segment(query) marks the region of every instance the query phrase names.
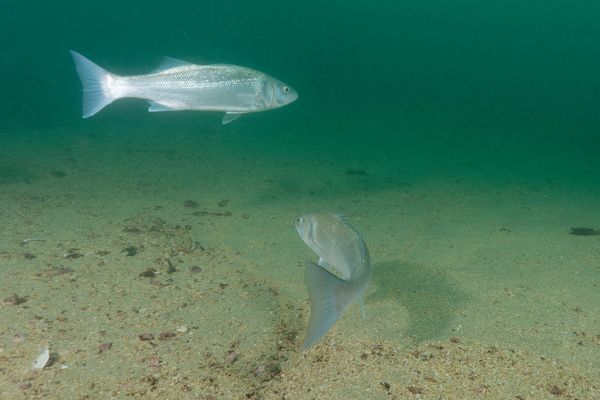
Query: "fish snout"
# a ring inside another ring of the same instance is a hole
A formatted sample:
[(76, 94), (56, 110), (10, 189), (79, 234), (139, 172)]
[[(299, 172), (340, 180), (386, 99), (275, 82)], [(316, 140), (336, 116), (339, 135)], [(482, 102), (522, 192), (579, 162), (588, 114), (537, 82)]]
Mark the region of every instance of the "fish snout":
[(278, 81), (273, 85), (271, 97), (272, 101), (272, 106), (275, 108), (281, 107), (291, 103), (298, 99), (299, 95), (292, 87), (282, 82)]
[(299, 98), (299, 93), (298, 95), (297, 91), (290, 87), (288, 87), (287, 98), (288, 102), (287, 104), (291, 103), (295, 101)]

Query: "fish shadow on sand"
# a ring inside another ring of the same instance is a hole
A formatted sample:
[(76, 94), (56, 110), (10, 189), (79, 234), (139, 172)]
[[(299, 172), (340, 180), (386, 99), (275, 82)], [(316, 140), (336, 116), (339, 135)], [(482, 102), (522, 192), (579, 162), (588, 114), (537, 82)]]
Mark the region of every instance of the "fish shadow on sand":
[(468, 296), (447, 278), (443, 272), (434, 271), (422, 265), (399, 262), (390, 262), (374, 264), (371, 282), (375, 290), (368, 295), (366, 300), (367, 304), (373, 304), (379, 302), (392, 300), (398, 303), (398, 305), (407, 309), (409, 315), (408, 330), (401, 333), (413, 338), (417, 343), (429, 340), (434, 340), (451, 336), (451, 325), (457, 314), (468, 300)]
[(290, 177), (275, 177), (264, 181), (262, 189), (245, 202), (249, 206), (253, 206), (271, 204), (275, 202), (284, 202), (297, 201), (302, 203), (325, 200), (333, 204), (338, 199), (346, 199), (350, 196), (362, 195), (367, 193), (375, 195), (380, 192), (392, 190), (409, 191), (411, 184), (404, 180), (398, 178), (381, 176), (371, 174), (364, 176), (360, 175), (356, 176), (344, 173), (343, 168), (339, 167), (328, 175), (326, 170), (321, 176), (310, 176), (305, 179)]

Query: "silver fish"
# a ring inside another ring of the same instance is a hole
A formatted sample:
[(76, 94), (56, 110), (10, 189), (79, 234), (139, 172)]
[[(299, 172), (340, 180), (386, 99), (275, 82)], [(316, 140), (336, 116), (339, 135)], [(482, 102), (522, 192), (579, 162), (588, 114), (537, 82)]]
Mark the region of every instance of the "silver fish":
[(307, 349), (316, 343), (322, 338), (350, 304), (357, 301), (361, 308), (362, 315), (366, 320), (362, 296), (368, 285), (371, 273), (370, 257), (366, 244), (358, 232), (346, 222), (345, 218), (336, 214), (309, 214), (297, 218), (295, 226), (301, 238), (319, 257), (318, 265), (311, 261), (306, 262), (306, 271), (305, 280), (309, 294), (311, 308), (311, 312), (308, 329), (302, 348)]
[(296, 100), (299, 95), (290, 86), (264, 73), (248, 68), (232, 65), (197, 65), (173, 58), (165, 57), (157, 69), (149, 74), (133, 76), (118, 76), (107, 71), (75, 51), (70, 51), (83, 87), (83, 118), (90, 117), (112, 102), (120, 98), (139, 98), (148, 100), (150, 104), (148, 111), (152, 112), (186, 110), (221, 111), (226, 113), (223, 119), (223, 124), (233, 121), (243, 114), (279, 108)]

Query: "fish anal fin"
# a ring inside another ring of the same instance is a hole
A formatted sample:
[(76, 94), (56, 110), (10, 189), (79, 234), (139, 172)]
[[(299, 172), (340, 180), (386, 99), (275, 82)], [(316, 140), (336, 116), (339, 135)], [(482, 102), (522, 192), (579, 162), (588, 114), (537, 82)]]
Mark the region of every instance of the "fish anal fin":
[(226, 112), (224, 116), (222, 121), (223, 125), (227, 124), (237, 119), (242, 115), (246, 113), (240, 112)]
[(166, 105), (152, 101), (148, 102), (150, 103), (148, 110), (150, 112), (161, 112), (172, 111), (176, 111), (176, 109), (174, 109)]

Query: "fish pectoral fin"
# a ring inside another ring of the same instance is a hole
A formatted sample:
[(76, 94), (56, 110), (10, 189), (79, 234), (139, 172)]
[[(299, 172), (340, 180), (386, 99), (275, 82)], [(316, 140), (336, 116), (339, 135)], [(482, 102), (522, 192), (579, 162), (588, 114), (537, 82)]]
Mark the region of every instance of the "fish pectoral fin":
[(361, 315), (363, 320), (367, 320), (365, 308), (363, 296), (361, 295), (358, 300), (358, 302), (360, 309)]
[(305, 281), (308, 290), (310, 302), (311, 313), (307, 332), (302, 349), (306, 350), (315, 344), (322, 338), (341, 315), (348, 304), (347, 292), (339, 287), (345, 282), (313, 262), (308, 261), (305, 263), (306, 269)]
[(150, 103), (148, 110), (150, 112), (159, 112), (172, 111), (176, 111), (176, 110), (168, 106), (152, 101), (148, 102)]
[(333, 266), (324, 259), (325, 258), (320, 257), (318, 263), (318, 265), (325, 269), (326, 270), (333, 275), (343, 280), (348, 280), (350, 277), (351, 272), (348, 270), (340, 270)]
[(154, 73), (164, 71), (172, 68), (190, 65), (194, 65), (192, 63), (171, 57), (165, 56), (161, 61), (159, 65), (153, 70)]
[(224, 125), (231, 122), (235, 120), (245, 113), (241, 112), (226, 112), (226, 113), (224, 116), (222, 121), (223, 125)]

